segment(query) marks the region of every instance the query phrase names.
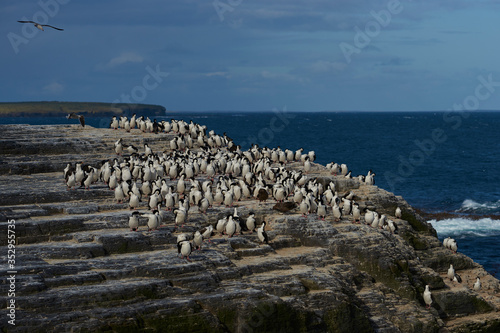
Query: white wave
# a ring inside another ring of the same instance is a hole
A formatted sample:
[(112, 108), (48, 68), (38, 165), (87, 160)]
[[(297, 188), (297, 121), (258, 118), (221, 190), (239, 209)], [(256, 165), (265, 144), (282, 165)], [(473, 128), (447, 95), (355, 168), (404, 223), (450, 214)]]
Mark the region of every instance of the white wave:
[(500, 220), (494, 220), (490, 218), (483, 218), (478, 220), (474, 220), (465, 218), (450, 218), (452, 219), (438, 220), (432, 220), (428, 221), (435, 229), (440, 237), (445, 237), (449, 236), (458, 238), (470, 236), (471, 237), (484, 237), (500, 235)]
[(468, 199), (464, 200), (459, 210), (459, 211), (464, 212), (485, 211), (497, 210), (500, 209), (500, 200), (495, 202), (490, 202), (480, 203), (475, 201), (471, 199)]

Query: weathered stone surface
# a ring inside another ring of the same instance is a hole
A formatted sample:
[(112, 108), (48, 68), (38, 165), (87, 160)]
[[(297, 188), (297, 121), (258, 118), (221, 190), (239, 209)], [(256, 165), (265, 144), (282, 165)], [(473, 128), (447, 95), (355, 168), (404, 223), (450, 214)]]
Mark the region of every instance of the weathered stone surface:
[[(452, 253), (441, 245), (432, 226), (424, 221), (403, 199), (375, 186), (367, 186), (354, 179), (331, 175), (322, 165), (314, 164), (308, 178), (315, 178), (325, 186), (333, 180), (340, 195), (352, 191), (361, 209), (366, 207), (386, 215), (397, 223), (399, 232), (395, 234), (363, 224), (354, 224), (351, 215), (335, 222), (330, 210), (324, 221), (314, 214), (303, 217), (297, 209), (282, 213), (272, 209), (276, 201), (270, 197), (264, 204), (250, 198), (233, 203), (244, 221), (252, 210), (256, 214), (257, 226), (265, 219), (270, 243), (262, 244), (255, 233), (244, 232), (230, 238), (216, 234), (187, 260), (179, 257), (175, 240), (180, 233), (192, 233), (235, 211), (234, 207), (214, 206), (202, 215), (196, 206), (191, 206), (185, 226), (175, 226), (173, 212), (163, 212), (164, 219), (160, 229), (148, 232), (145, 217), (141, 217), (139, 231), (130, 231), (127, 220), (131, 212), (127, 204), (115, 203), (114, 194), (102, 183), (93, 184), (90, 189), (67, 190), (61, 173), (66, 163), (80, 160), (97, 166), (100, 161), (116, 157), (112, 144), (119, 138), (140, 148), (147, 141), (155, 152), (169, 152), (168, 141), (175, 135), (118, 131), (70, 126), (17, 126), (0, 126), (3, 135), (0, 144), (0, 228), (2, 235), (8, 232), (8, 220), (15, 220), (16, 244), (16, 328), (10, 327), (5, 316), (0, 317), (0, 326), (5, 331), (19, 332), (154, 331), (179, 332), (442, 332), (496, 332), (500, 326), (500, 283), (465, 255)], [(6, 308), (9, 285), (7, 265), (0, 267), (0, 306)], [(465, 281), (459, 285), (445, 278), (448, 266), (452, 263)], [(422, 296), (425, 285), (429, 285), (433, 294), (432, 309), (426, 309)], [(483, 287), (478, 293), (471, 289), (476, 276), (480, 276)], [(403, 209), (402, 220), (392, 216), (397, 205)], [(7, 238), (3, 237), (0, 242), (3, 259), (7, 249)], [(293, 162), (285, 166), (291, 170), (302, 169), (301, 163)], [(145, 201), (138, 210), (142, 213), (149, 212)], [(198, 175), (200, 181), (206, 180), (206, 175)], [(177, 180), (167, 180), (174, 187)]]

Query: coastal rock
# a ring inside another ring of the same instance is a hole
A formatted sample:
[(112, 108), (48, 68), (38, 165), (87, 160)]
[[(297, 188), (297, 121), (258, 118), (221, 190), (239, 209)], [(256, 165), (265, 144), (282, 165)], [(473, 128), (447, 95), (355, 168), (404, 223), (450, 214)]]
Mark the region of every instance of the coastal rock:
[[(202, 214), (194, 204), (190, 207), (186, 224), (175, 226), (173, 212), (162, 210), (163, 220), (158, 230), (148, 231), (146, 217), (140, 217), (138, 231), (130, 231), (128, 221), (131, 211), (126, 203), (117, 203), (112, 192), (101, 182), (91, 185), (90, 191), (80, 188), (68, 190), (63, 180), (63, 170), (67, 163), (78, 161), (97, 166), (103, 160), (124, 158), (115, 154), (113, 144), (120, 138), (141, 148), (146, 141), (154, 151), (172, 153), (168, 144), (175, 133), (158, 134), (87, 127), (10, 125), (0, 127), (5, 134), (0, 150), (0, 231), (8, 234), (8, 220), (15, 220), (16, 250), (16, 325), (14, 331), (4, 315), (0, 319), (0, 326), (8, 331), (23, 332), (72, 331), (265, 332), (439, 332), (443, 331), (492, 332), (500, 326), (500, 286), (498, 281), (470, 258), (444, 248), (437, 238), (435, 230), (402, 198), (377, 187), (330, 174), (324, 166), (315, 163), (307, 177), (325, 186), (333, 181), (340, 196), (352, 191), (361, 209), (368, 208), (390, 217), (398, 226), (397, 234), (354, 221), (350, 214), (334, 221), (330, 206), (325, 221), (312, 212), (305, 217), (295, 208), (285, 212), (274, 209), (276, 202), (271, 196), (262, 204), (255, 198), (244, 198), (228, 206), (215, 204)], [(243, 231), (230, 237), (216, 233), (187, 259), (182, 259), (178, 253), (176, 241), (178, 235), (185, 232), (191, 240), (194, 232), (234, 213), (234, 206), (243, 222), (254, 211), (257, 227), (265, 220), (269, 244), (261, 243), (255, 232)], [(7, 308), (8, 270), (5, 264), (0, 269), (0, 306)], [(446, 279), (446, 271), (451, 263), (461, 275), (464, 282), (457, 284)], [(422, 296), (426, 285), (430, 286), (433, 299), (432, 308), (426, 309)], [(484, 288), (477, 292), (472, 290), (472, 284), (479, 275)], [(301, 162), (291, 162), (285, 167), (290, 170), (302, 170)], [(143, 198), (139, 211), (143, 214), (151, 212)], [(0, 240), (3, 253), (7, 253), (7, 237)], [(400, 219), (393, 216), (398, 205), (404, 213)], [(198, 175), (198, 180), (205, 181), (207, 175)], [(174, 187), (177, 179), (167, 181)]]

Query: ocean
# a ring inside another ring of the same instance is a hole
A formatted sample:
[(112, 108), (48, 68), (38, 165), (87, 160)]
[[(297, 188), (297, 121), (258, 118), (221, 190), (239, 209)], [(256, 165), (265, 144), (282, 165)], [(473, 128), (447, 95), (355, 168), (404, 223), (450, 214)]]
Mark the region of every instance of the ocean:
[[(437, 232), (440, 240), (450, 236), (457, 240), (459, 251), (474, 259), (493, 275), (500, 279), (500, 113), (493, 112), (291, 112), (284, 109), (265, 112), (169, 112), (167, 116), (156, 119), (181, 119), (206, 125), (208, 130), (213, 130), (219, 134), (225, 133), (244, 149), (248, 149), (252, 144), (294, 150), (302, 148), (306, 151), (314, 150), (317, 157), (316, 162), (325, 165), (330, 162), (345, 163), (355, 176), (372, 170), (375, 174), (376, 185), (403, 197), (409, 204), (425, 213)], [(0, 118), (0, 123), (58, 124), (79, 123), (65, 118)], [(110, 118), (87, 118), (86, 123), (95, 127), (108, 127)]]

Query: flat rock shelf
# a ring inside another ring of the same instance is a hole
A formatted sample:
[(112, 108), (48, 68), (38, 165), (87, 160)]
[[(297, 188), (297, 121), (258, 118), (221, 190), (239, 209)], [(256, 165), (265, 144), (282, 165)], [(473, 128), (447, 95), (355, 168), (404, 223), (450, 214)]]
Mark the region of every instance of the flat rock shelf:
[[(62, 172), (67, 164), (79, 161), (98, 168), (102, 161), (125, 158), (114, 153), (114, 144), (119, 138), (138, 147), (140, 155), (146, 142), (155, 153), (172, 153), (169, 143), (177, 134), (172, 132), (155, 134), (134, 129), (130, 131), (63, 125), (44, 126), (0, 125), (0, 196), (1, 262), (0, 307), (7, 309), (9, 288), (7, 258), (8, 220), (15, 220), (16, 250), (16, 326), (9, 325), (6, 314), (0, 317), (2, 332), (86, 332), (97, 331), (136, 332), (475, 332), (500, 332), (500, 286), (498, 281), (470, 258), (460, 253), (454, 253), (444, 247), (436, 236), (435, 230), (408, 205), (404, 199), (373, 185), (331, 174), (325, 166), (313, 163), (306, 177), (324, 185), (334, 182), (340, 196), (352, 191), (361, 210), (368, 208), (386, 216), (398, 224), (397, 234), (361, 223), (355, 223), (351, 214), (335, 221), (330, 208), (324, 221), (315, 214), (303, 216), (297, 208), (284, 213), (273, 208), (277, 201), (271, 197), (262, 203), (254, 197), (235, 202), (232, 207), (216, 204), (203, 214), (192, 204), (184, 226), (175, 226), (173, 212), (163, 210), (159, 230), (147, 231), (147, 218), (141, 217), (139, 231), (129, 231), (128, 222), (131, 211), (126, 203), (117, 203), (113, 192), (102, 182), (93, 183), (88, 190), (83, 188), (67, 189)], [(245, 232), (232, 237), (216, 233), (186, 260), (178, 255), (176, 240), (180, 233), (191, 234), (234, 212), (234, 206), (243, 220), (254, 211), (258, 227), (264, 219), (270, 244), (262, 244), (255, 233)], [(462, 283), (450, 281), (445, 275), (451, 263), (462, 278)], [(430, 286), (434, 303), (427, 309), (422, 295), (426, 285)], [(304, 170), (302, 161), (283, 164), (288, 170)], [(479, 276), (483, 287), (475, 292), (471, 286)], [(393, 213), (398, 205), (403, 210), (402, 218), (396, 218)], [(148, 213), (146, 197), (138, 211)], [(203, 182), (208, 177), (200, 173), (194, 177)], [(177, 179), (167, 179), (168, 184), (176, 187)], [(235, 153), (222, 146), (222, 151), (230, 155)], [(191, 151), (200, 151), (196, 141)], [(187, 181), (186, 196), (191, 188)]]

